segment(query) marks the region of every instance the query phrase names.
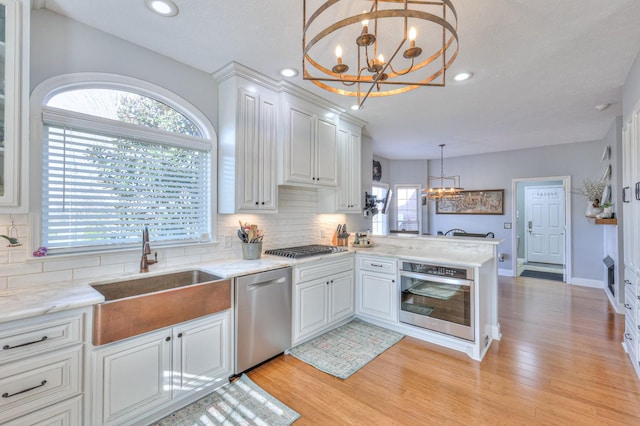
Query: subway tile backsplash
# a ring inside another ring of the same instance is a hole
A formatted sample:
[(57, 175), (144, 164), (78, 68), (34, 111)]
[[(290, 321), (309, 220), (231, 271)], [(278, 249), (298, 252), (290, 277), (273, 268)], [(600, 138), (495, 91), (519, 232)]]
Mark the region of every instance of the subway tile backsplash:
[[(311, 189), (292, 187), (279, 187), (278, 213), (217, 215), (216, 243), (166, 248), (153, 247), (153, 232), (151, 232), (151, 249), (158, 252), (159, 263), (150, 267), (150, 271), (159, 271), (188, 265), (192, 266), (221, 260), (241, 258), (241, 246), (236, 234), (239, 221), (257, 224), (265, 233), (262, 249), (317, 243), (330, 244), (333, 233), (338, 223), (346, 223), (351, 233), (357, 231), (361, 222), (361, 214), (319, 214), (318, 191)], [(6, 240), (0, 238), (0, 290), (66, 284), (80, 285), (110, 277), (138, 273), (140, 260), (139, 250), (110, 253), (95, 253), (37, 258), (32, 256), (33, 246), (30, 233), (30, 215), (0, 215), (0, 234), (9, 236), (12, 218), (22, 246), (16, 247), (7, 247)], [(225, 246), (225, 240), (231, 242), (231, 247)]]

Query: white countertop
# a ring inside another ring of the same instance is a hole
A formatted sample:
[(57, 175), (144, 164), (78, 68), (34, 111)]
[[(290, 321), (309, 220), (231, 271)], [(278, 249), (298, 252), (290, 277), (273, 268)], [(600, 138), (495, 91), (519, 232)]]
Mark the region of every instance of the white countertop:
[[(253, 260), (232, 259), (199, 265), (192, 265), (174, 269), (147, 273), (145, 276), (161, 275), (170, 272), (195, 268), (218, 275), (226, 279), (320, 260), (348, 255), (352, 253), (391, 257), (399, 259), (414, 260), (453, 266), (480, 267), (494, 258), (495, 248), (500, 240), (483, 241), (467, 238), (448, 238), (436, 237), (416, 238), (376, 237), (373, 247), (351, 247), (345, 252), (303, 258), (298, 260), (268, 255), (263, 255), (261, 259)], [(104, 302), (104, 297), (89, 285), (85, 284), (70, 283), (63, 285), (0, 291), (0, 323), (61, 311), (88, 306)], [(119, 279), (140, 278), (139, 274), (133, 274)], [(101, 283), (97, 280), (93, 283)]]

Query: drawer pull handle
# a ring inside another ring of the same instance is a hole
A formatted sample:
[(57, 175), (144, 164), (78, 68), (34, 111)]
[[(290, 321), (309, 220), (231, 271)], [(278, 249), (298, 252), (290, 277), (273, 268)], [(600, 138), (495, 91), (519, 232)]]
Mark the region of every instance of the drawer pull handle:
[(381, 264), (377, 264), (371, 263), (370, 265), (374, 267), (383, 267), (383, 265)]
[(624, 304), (624, 307), (629, 310), (633, 309), (631, 308), (633, 307), (629, 304)]
[(631, 340), (632, 341), (633, 339), (630, 333), (625, 333), (624, 335), (627, 340)]
[(631, 285), (631, 281), (626, 279), (624, 281), (625, 284), (630, 285)]
[(41, 387), (46, 385), (47, 381), (48, 380), (42, 380), (42, 382), (38, 385), (23, 390), (12, 394), (10, 394), (6, 392), (2, 394), (3, 399), (4, 398), (9, 398), (17, 395), (22, 394)]
[(6, 345), (3, 346), (3, 350), (6, 350), (18, 348), (26, 346), (33, 344), (42, 342), (48, 339), (48, 337), (47, 336), (43, 336), (40, 340), (38, 340), (17, 345), (14, 346)]

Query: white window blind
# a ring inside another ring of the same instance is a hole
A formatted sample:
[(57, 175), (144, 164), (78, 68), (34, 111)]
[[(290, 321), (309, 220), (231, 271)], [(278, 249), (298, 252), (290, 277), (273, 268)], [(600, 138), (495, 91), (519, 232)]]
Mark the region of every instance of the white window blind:
[(131, 244), (139, 244), (141, 231), (145, 225), (149, 227), (152, 242), (198, 242), (202, 233), (209, 233), (210, 201), (209, 175), (210, 153), (206, 150), (164, 144), (60, 125), (44, 124), (43, 175), (42, 244), (50, 249), (57, 249), (121, 247)]

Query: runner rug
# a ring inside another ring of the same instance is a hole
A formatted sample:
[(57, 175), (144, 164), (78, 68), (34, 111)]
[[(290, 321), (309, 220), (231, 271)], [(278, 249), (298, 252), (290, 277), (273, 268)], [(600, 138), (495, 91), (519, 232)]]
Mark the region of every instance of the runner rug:
[(243, 374), (238, 380), (227, 384), (201, 399), (153, 424), (155, 426), (187, 426), (232, 425), (253, 425), (286, 426), (291, 424), (298, 419), (300, 415), (270, 395)]
[(402, 334), (375, 326), (358, 319), (354, 320), (348, 323), (291, 349), (290, 354), (324, 372), (342, 379), (346, 379), (404, 337)]

